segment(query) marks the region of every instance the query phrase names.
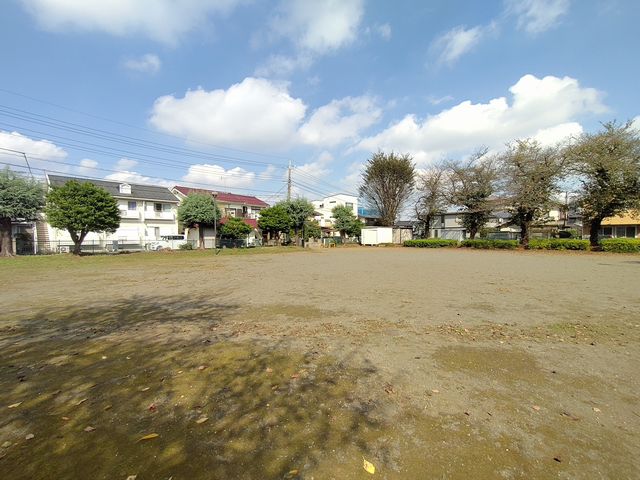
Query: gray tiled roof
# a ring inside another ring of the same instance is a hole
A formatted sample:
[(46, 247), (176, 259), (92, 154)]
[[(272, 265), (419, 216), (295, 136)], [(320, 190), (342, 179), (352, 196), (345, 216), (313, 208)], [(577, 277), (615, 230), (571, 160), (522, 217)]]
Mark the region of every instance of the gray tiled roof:
[[(61, 186), (71, 180), (75, 180), (79, 182), (88, 182), (104, 189), (117, 198), (125, 198), (149, 200), (178, 203), (178, 199), (171, 192), (168, 188), (160, 186), (133, 184), (128, 182), (99, 180), (57, 175), (48, 175), (49, 182), (52, 187)], [(131, 185), (131, 194), (120, 193), (119, 186), (124, 183)]]

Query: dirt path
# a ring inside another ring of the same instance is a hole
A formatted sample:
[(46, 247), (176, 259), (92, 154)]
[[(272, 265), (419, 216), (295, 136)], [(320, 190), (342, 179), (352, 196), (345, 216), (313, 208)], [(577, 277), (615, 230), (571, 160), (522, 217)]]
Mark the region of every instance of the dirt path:
[[(638, 478), (640, 474), (640, 373), (640, 258), (632, 256), (361, 248), (271, 255), (215, 256), (196, 253), (154, 254), (96, 258), (46, 258), (0, 264), (3, 312), (0, 316), (0, 406), (5, 413), (0, 420), (0, 469), (12, 473), (11, 478), (124, 478), (137, 474), (139, 478), (368, 478), (361, 465), (363, 456), (376, 465), (378, 478)], [(137, 441), (150, 432), (159, 437)]]

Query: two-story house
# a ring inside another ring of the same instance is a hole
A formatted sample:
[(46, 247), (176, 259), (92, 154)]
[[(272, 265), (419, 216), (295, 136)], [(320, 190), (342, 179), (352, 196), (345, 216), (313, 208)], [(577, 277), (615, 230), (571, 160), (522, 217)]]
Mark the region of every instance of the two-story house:
[(313, 204), (315, 212), (314, 218), (320, 225), (320, 227), (326, 231), (333, 231), (334, 218), (332, 211), (336, 206), (345, 206), (353, 211), (354, 216), (358, 217), (358, 198), (354, 196), (346, 194), (338, 193), (324, 198), (321, 200), (315, 200), (311, 202)]
[[(59, 187), (72, 180), (91, 183), (105, 190), (113, 196), (117, 201), (121, 216), (120, 227), (112, 234), (92, 232), (88, 234), (83, 244), (86, 250), (101, 250), (114, 248), (134, 250), (144, 248), (145, 244), (165, 236), (178, 234), (177, 209), (179, 201), (168, 188), (160, 186), (133, 184), (125, 182), (89, 179), (55, 175), (47, 175), (47, 183), (49, 188)], [(68, 231), (56, 229), (47, 224), (45, 228), (38, 226), (38, 244), (45, 250), (63, 250), (73, 244)]]

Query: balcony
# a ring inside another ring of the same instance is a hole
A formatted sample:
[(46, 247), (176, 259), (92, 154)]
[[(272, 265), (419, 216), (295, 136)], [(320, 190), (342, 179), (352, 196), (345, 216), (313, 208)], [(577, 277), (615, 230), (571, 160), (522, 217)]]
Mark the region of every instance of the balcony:
[(144, 218), (146, 220), (175, 220), (175, 213), (171, 211), (164, 211), (160, 212), (154, 211), (145, 211)]
[(130, 219), (139, 220), (141, 215), (139, 211), (137, 210), (120, 210), (120, 214), (122, 219)]

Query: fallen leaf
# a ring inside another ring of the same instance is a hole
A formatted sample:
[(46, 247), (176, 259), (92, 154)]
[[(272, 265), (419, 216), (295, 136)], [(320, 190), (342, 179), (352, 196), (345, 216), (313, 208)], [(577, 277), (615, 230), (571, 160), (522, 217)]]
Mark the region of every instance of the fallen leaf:
[(25, 440), (29, 440), (34, 438), (35, 436), (35, 435), (30, 433), (25, 436)]
[(70, 417), (64, 416), (60, 418), (62, 418), (62, 420), (67, 421), (71, 420), (70, 419)]
[(107, 405), (102, 409), (105, 411), (107, 411), (111, 409), (112, 407), (112, 405)]
[(149, 387), (145, 387), (140, 390), (143, 392), (145, 392), (149, 390), (151, 388)]
[(157, 405), (156, 407), (155, 403), (153, 403), (149, 405), (148, 410), (152, 412), (158, 411), (157, 410)]
[(87, 398), (84, 398), (78, 401), (73, 405), (78, 406), (80, 405), (88, 400)]
[(560, 413), (562, 414), (561, 415), (575, 421), (578, 421), (580, 418), (568, 412), (564, 411)]
[(284, 478), (287, 480), (293, 479), (295, 477), (299, 474), (299, 470), (298, 469), (295, 469), (291, 470), (286, 474)]
[(372, 463), (368, 462), (363, 456), (363, 466), (364, 470), (371, 474), (375, 474), (375, 467)]
[(602, 411), (597, 407), (593, 407), (593, 411), (597, 413), (598, 413)]
[(13, 444), (9, 441), (5, 441), (1, 446), (3, 448), (7, 448), (11, 446)]
[(537, 405), (534, 405), (533, 404), (532, 409), (536, 411), (540, 411), (541, 407)]
[(438, 389), (432, 389), (432, 393), (440, 393)]
[(200, 371), (202, 371), (206, 369), (208, 367), (205, 365), (200, 365), (197, 369)]
[(561, 457), (559, 456), (557, 456), (552, 459), (559, 463), (563, 462), (562, 461)]
[(153, 439), (159, 437), (159, 434), (155, 433), (153, 433), (145, 435), (138, 440), (139, 441), (144, 441)]
[(208, 417), (204, 416), (203, 416), (196, 420), (197, 425), (198, 424), (201, 424), (206, 422), (208, 419)]
[(91, 432), (96, 430), (95, 428), (91, 426), (88, 426), (84, 428), (84, 431), (87, 432)]
[(129, 475), (126, 480), (136, 480), (137, 476), (138, 475)]
[(291, 376), (292, 379), (296, 379), (299, 378), (300, 374), (299, 376), (299, 373), (293, 373)]
[(12, 404), (7, 407), (9, 408), (15, 408), (21, 405), (22, 403), (23, 402), (19, 402)]
[(267, 367), (265, 371), (267, 372), (265, 373), (272, 373), (273, 371), (273, 369), (269, 367)]

